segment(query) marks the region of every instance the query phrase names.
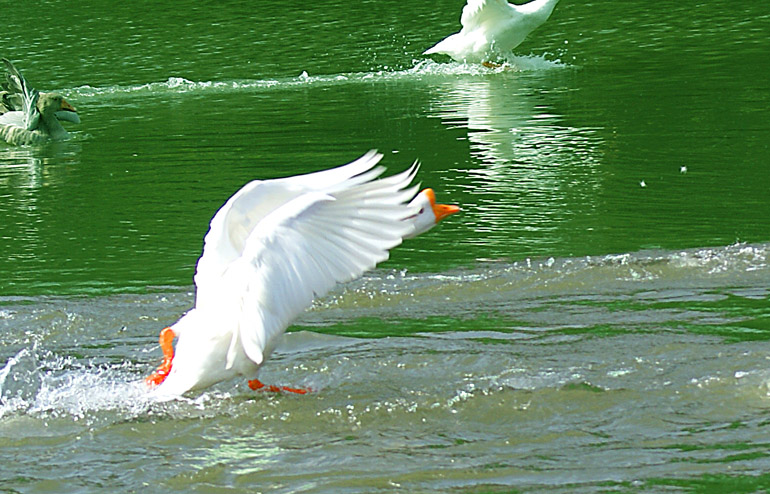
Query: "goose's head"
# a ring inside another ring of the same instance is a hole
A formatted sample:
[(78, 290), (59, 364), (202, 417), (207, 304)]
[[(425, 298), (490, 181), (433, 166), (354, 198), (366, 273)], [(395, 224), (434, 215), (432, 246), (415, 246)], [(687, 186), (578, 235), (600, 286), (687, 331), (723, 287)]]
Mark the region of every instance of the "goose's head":
[(460, 207), (453, 205), (437, 204), (434, 191), (430, 188), (426, 188), (416, 195), (414, 199), (410, 202), (410, 206), (419, 208), (416, 214), (407, 219), (413, 222), (414, 230), (405, 238), (411, 238), (428, 231), (444, 218), (460, 211)]
[(63, 96), (57, 93), (41, 93), (40, 97), (37, 104), (38, 111), (46, 118), (54, 115), (58, 120), (63, 120), (75, 123), (81, 123), (75, 108), (70, 103), (65, 100)]

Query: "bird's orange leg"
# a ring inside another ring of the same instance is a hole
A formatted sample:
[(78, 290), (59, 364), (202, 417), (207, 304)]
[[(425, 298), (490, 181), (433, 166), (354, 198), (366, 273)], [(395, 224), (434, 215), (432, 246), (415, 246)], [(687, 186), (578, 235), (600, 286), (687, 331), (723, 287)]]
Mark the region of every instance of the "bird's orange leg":
[(171, 370), (174, 353), (173, 340), (176, 335), (170, 327), (166, 327), (160, 332), (159, 339), (160, 344), (164, 357), (162, 362), (155, 372), (146, 378), (145, 382), (148, 386), (153, 387), (161, 384), (166, 378)]
[(264, 388), (272, 392), (279, 392), (283, 391), (288, 392), (299, 394), (305, 394), (311, 390), (300, 388), (293, 388), (284, 386), (266, 385), (257, 379), (249, 380), (248, 383), (249, 388), (253, 390), (260, 390)]

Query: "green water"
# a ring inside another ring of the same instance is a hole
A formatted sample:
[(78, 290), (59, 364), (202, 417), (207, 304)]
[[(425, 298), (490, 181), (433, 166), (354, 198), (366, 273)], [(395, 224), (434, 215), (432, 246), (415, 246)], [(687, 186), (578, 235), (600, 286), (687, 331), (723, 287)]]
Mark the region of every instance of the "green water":
[(458, 5), (400, 6), (323, 2), (302, 8), (261, 6), (258, 14), (243, 5), (211, 9), (193, 4), (136, 19), (140, 6), (67, 7), (67, 26), (39, 33), (37, 16), (25, 16), (21, 6), (4, 51), (40, 90), (61, 90), (79, 110), (84, 124), (73, 126), (74, 140), (42, 149), (0, 149), (0, 249), (8, 254), (0, 261), (1, 294), (111, 292), (157, 285), (189, 285), (208, 220), (229, 195), (248, 180), (310, 171), (346, 162), (373, 147), (390, 154), (383, 163), (398, 170), (419, 158), (422, 182), (438, 189), (441, 198), (461, 204), (465, 212), (428, 240), (419, 239), (394, 254), (393, 266), (427, 271), (472, 265), (477, 259), (543, 257), (632, 252), (644, 248), (674, 249), (768, 240), (767, 174), (768, 150), (766, 47), (761, 31), (768, 14), (758, 4), (733, 12), (728, 1), (696, 8), (669, 4), (665, 24), (644, 3), (624, 5), (620, 20), (610, 6), (567, 3), (520, 50), (522, 72), (481, 70), (427, 60), (419, 54), (427, 44), (456, 27)]
[[(245, 2), (23, 3), (6, 10), (1, 55), (12, 60), (36, 89), (60, 91), (79, 110), (81, 125), (66, 124), (73, 139), (40, 147), (0, 147), (0, 435), (3, 439), (0, 492), (144, 492), (147, 485), (180, 492), (755, 492), (767, 487), (767, 365), (770, 229), (770, 41), (770, 9), (764, 2), (560, 2), (549, 21), (518, 48), (510, 66), (494, 70), (423, 57), (421, 52), (457, 28), (463, 1), (347, 2), (332, 0), (307, 3)], [(158, 363), (157, 331), (192, 305), (192, 278), (210, 218), (231, 194), (248, 181), (314, 171), (350, 161), (376, 147), (391, 172), (421, 161), (420, 181), (463, 210), (430, 233), (401, 245), (375, 273), (322, 299), (292, 327), (284, 348), (263, 371), (266, 381), (312, 386), (320, 391), (309, 398), (254, 395), (235, 382), (178, 404), (150, 404), (134, 383)]]

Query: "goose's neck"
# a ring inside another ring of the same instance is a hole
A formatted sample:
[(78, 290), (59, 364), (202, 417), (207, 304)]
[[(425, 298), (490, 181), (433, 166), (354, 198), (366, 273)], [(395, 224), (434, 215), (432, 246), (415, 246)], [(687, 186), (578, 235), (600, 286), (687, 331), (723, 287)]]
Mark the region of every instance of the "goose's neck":
[(48, 135), (50, 139), (57, 140), (63, 140), (69, 137), (68, 133), (61, 124), (55, 115), (46, 115), (41, 115), (40, 130)]

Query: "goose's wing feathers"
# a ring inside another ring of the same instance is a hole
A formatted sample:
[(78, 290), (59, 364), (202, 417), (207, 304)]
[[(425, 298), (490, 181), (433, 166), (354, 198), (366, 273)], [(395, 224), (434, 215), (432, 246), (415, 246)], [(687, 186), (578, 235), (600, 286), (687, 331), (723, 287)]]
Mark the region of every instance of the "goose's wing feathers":
[(4, 79), (0, 83), (0, 87), (6, 92), (10, 94), (23, 94), (26, 90), (26, 82), (24, 78), (11, 62), (5, 58), (1, 58), (5, 68)]
[(18, 111), (22, 108), (23, 104), (22, 98), (20, 94), (4, 90), (0, 92), (0, 113), (4, 113), (14, 111)]
[(517, 10), (510, 5), (506, 0), (469, 0), (463, 9), (461, 17), (461, 22), (463, 30), (470, 31), (483, 27), (486, 29), (502, 21), (507, 22), (518, 15)]
[(384, 169), (375, 166), (382, 156), (372, 152), (348, 165), (320, 173), (249, 184), (236, 194), (213, 218), (196, 274), (196, 308), (215, 308), (223, 293), (238, 294), (240, 319), (228, 353), (227, 365), (231, 367), (239, 344), (251, 361), (259, 364), (275, 344), (274, 338), (282, 333), (291, 321), (311, 304), (314, 297), (323, 296), (337, 283), (355, 279), (388, 257), (388, 250), (399, 244), (412, 227), (405, 219), (415, 213), (408, 204), (417, 189), (408, 187), (417, 171), (416, 164), (403, 173), (376, 180)]
[(196, 306), (206, 301), (206, 293), (211, 286), (216, 291), (216, 285), (230, 265), (242, 255), (247, 240), (258, 223), (275, 210), (304, 193), (311, 191), (333, 192), (342, 187), (348, 187), (373, 178), (381, 173), (380, 169), (374, 168), (383, 155), (370, 151), (360, 158), (346, 165), (318, 172), (279, 179), (250, 182), (230, 198), (219, 210), (211, 220), (209, 231), (205, 237), (203, 253), (198, 262), (195, 278), (195, 283), (198, 289), (196, 296)]
[(240, 325), (239, 337), (246, 355), (256, 363), (261, 363), (264, 357), (263, 351), (269, 351), (274, 344), (270, 341), (280, 335), (294, 318), (311, 305), (313, 299), (326, 294), (336, 283), (350, 281), (388, 258), (388, 251), (400, 243), (411, 227), (404, 219), (413, 213), (407, 204), (416, 191), (407, 188), (416, 171), (414, 167), (394, 178), (366, 183), (356, 187), (329, 194), (314, 192), (300, 196), (263, 222), (250, 237), (243, 259), (248, 262), (248, 281), (243, 302), (245, 320)]
[(39, 98), (39, 92), (33, 88), (28, 87), (25, 79), (9, 60), (1, 58), (6, 70), (4, 81), (0, 84), (5, 91), (10, 94), (16, 94), (20, 95), (12, 99), (18, 106), (19, 96), (21, 99), (21, 108), (15, 108), (21, 112), (23, 116), (22, 125), (26, 130), (33, 130), (37, 127), (40, 116), (36, 106)]

